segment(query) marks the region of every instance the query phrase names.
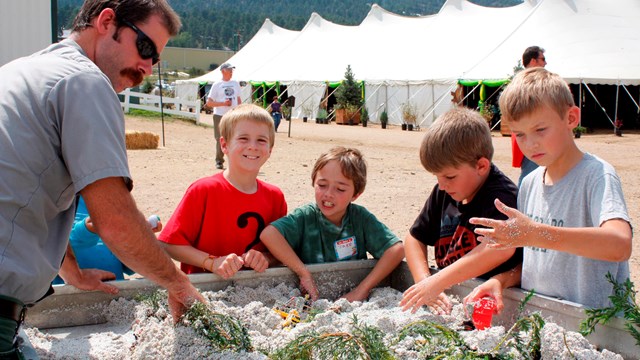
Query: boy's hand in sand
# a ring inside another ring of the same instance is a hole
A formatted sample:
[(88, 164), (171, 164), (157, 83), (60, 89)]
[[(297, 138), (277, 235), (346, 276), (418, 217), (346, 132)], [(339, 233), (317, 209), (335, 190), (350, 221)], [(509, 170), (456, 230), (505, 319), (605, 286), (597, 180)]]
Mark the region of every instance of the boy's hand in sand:
[(447, 296), (443, 293), (443, 289), (435, 289), (431, 282), (432, 277), (427, 277), (409, 288), (404, 293), (400, 305), (403, 311), (411, 310), (414, 314), (421, 306), (425, 305), (430, 307), (431, 311), (437, 314), (450, 314), (452, 307), (452, 305)]
[(226, 279), (230, 278), (241, 269), (244, 264), (243, 258), (233, 253), (226, 256), (222, 256), (214, 259), (212, 267), (212, 272)]
[(341, 296), (341, 298), (344, 298), (350, 302), (357, 301), (364, 301), (368, 298), (369, 294), (369, 291), (365, 289), (364, 290), (359, 288), (360, 287), (355, 288), (349, 292)]
[(473, 303), (484, 297), (491, 297), (496, 300), (496, 307), (494, 311), (497, 315), (503, 310), (504, 306), (502, 292), (502, 286), (498, 280), (494, 279), (489, 279), (474, 289), (463, 299), (463, 303), (465, 306), (470, 303)]
[(264, 272), (268, 268), (269, 264), (268, 260), (262, 252), (251, 249), (247, 252), (242, 255), (242, 259), (244, 262), (244, 266), (252, 269), (258, 272)]
[(302, 290), (303, 294), (307, 293), (312, 301), (316, 301), (319, 297), (319, 293), (317, 289), (317, 287), (310, 273), (308, 275), (300, 276), (300, 286)]
[(535, 223), (528, 217), (517, 210), (507, 206), (497, 199), (493, 202), (499, 211), (508, 216), (508, 220), (498, 220), (486, 218), (479, 218), (475, 217), (468, 220), (471, 224), (484, 226), (487, 228), (477, 228), (473, 231), (480, 236), (477, 240), (486, 243), (488, 247), (495, 249), (506, 249), (510, 248), (530, 246), (534, 245), (536, 237), (545, 236), (543, 232), (539, 229), (539, 224)]

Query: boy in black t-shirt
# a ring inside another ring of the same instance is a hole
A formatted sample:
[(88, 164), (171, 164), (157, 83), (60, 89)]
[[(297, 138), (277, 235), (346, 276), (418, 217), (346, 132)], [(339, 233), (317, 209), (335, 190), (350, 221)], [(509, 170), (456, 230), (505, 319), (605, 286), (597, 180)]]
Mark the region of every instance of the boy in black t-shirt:
[[(521, 262), (523, 253), (519, 250), (493, 250), (478, 242), (474, 230), (475, 226), (469, 223), (470, 217), (482, 217), (498, 219), (506, 218), (493, 204), (496, 197), (509, 206), (516, 206), (518, 187), (491, 162), (494, 151), (489, 126), (476, 111), (459, 107), (455, 108), (440, 116), (427, 130), (420, 149), (420, 158), (425, 169), (436, 176), (438, 182), (404, 240), (406, 259), (415, 282), (413, 286), (406, 291), (400, 304), (404, 310), (410, 309), (414, 311), (424, 304), (441, 314), (450, 313), (451, 303), (443, 291), (453, 285), (478, 276), (487, 277), (513, 268)], [(436, 264), (440, 271), (431, 276), (427, 260), (427, 246), (434, 246)]]

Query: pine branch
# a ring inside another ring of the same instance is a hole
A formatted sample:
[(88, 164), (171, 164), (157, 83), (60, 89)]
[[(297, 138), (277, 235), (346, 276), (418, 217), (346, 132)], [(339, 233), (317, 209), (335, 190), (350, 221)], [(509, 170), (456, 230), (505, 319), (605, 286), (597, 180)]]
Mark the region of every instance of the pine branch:
[(196, 333), (200, 334), (210, 341), (211, 345), (218, 350), (244, 351), (251, 352), (253, 349), (248, 331), (237, 319), (223, 314), (212, 312), (205, 304), (198, 302), (191, 307), (184, 315), (182, 319), (183, 324), (193, 327)]
[(345, 359), (352, 360), (356, 359), (367, 360), (390, 360), (394, 358), (386, 346), (383, 341), (383, 333), (378, 329), (372, 326), (360, 326), (355, 315), (352, 322), (353, 329), (353, 334), (345, 332), (329, 333), (320, 334), (314, 331), (307, 332), (299, 336), (284, 347), (271, 355), (272, 360), (304, 360), (316, 358), (317, 359)]
[[(498, 344), (492, 349), (492, 353), (497, 352), (511, 337), (514, 341), (514, 348), (526, 359), (540, 359), (541, 353), (541, 331), (545, 324), (545, 321), (539, 313), (535, 313), (528, 316), (518, 318), (518, 319), (507, 332)], [(522, 332), (530, 334), (530, 339), (527, 343), (520, 334)], [(526, 297), (525, 301), (529, 301)]]
[(394, 343), (396, 344), (409, 336), (421, 336), (420, 340), (416, 341), (417, 349), (429, 359), (493, 359), (482, 354), (482, 356), (475, 351), (470, 349), (464, 341), (458, 332), (441, 324), (424, 320), (411, 323), (404, 327), (399, 333)]
[(149, 293), (139, 293), (134, 296), (134, 300), (144, 303), (151, 307), (154, 313), (158, 310), (166, 298), (166, 293), (161, 290), (156, 290)]
[(640, 309), (636, 302), (636, 293), (633, 282), (628, 279), (622, 284), (617, 282), (613, 277), (611, 273), (607, 273), (606, 278), (613, 286), (613, 295), (609, 296), (612, 306), (603, 308), (591, 309), (585, 310), (587, 317), (580, 325), (580, 332), (584, 337), (590, 334), (594, 331), (597, 324), (606, 324), (617, 314), (622, 313), (625, 320), (626, 320), (625, 327), (629, 333), (633, 336), (636, 341), (636, 345), (640, 347)]

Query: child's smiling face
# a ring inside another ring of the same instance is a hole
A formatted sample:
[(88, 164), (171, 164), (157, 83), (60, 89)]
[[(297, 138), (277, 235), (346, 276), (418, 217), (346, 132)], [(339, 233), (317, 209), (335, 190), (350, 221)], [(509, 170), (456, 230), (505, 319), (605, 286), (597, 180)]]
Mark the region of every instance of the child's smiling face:
[(269, 127), (267, 125), (246, 120), (247, 121), (239, 121), (236, 125), (230, 140), (222, 139), (221, 146), (224, 153), (228, 156), (229, 160), (230, 166), (234, 166), (238, 170), (252, 171), (257, 173), (270, 156), (271, 152)]
[(317, 205), (325, 217), (337, 226), (340, 226), (348, 205), (358, 197), (354, 192), (354, 185), (352, 180), (345, 177), (337, 160), (331, 160), (325, 166), (318, 170), (313, 184), (315, 191), (315, 198)]

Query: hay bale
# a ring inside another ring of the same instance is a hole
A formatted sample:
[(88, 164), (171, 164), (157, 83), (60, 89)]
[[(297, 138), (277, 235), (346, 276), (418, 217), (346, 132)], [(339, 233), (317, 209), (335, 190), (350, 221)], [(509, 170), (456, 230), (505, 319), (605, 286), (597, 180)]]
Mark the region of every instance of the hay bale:
[(130, 150), (143, 149), (157, 149), (159, 142), (159, 136), (152, 133), (147, 132), (131, 131), (126, 131), (126, 149)]

